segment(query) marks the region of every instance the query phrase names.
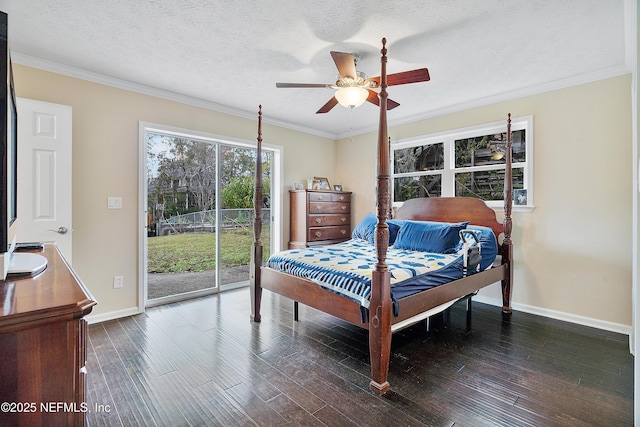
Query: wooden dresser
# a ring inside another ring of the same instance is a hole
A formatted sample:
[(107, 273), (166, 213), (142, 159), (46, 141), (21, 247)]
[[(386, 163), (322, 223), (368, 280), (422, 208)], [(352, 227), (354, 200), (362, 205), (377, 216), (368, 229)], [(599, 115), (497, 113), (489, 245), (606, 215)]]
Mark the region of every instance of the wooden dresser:
[(82, 426), (85, 422), (85, 412), (90, 411), (85, 402), (86, 348), (87, 328), (84, 316), (91, 312), (95, 301), (54, 245), (47, 245), (42, 253), (48, 260), (46, 269), (36, 276), (10, 279), (0, 282), (0, 402), (3, 406), (0, 411), (0, 425), (67, 426)]
[(316, 245), (322, 245), (333, 244), (350, 239), (351, 211), (351, 192), (320, 190), (290, 190), (290, 234), (289, 249), (298, 248)]

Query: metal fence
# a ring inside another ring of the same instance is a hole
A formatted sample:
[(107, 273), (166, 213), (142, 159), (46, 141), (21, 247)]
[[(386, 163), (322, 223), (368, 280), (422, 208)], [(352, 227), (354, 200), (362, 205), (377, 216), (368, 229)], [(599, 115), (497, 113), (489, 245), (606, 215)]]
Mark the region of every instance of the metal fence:
[[(216, 210), (207, 210), (174, 216), (166, 220), (160, 220), (157, 225), (155, 235), (160, 236), (172, 234), (204, 232), (214, 233), (216, 229)], [(251, 227), (253, 225), (254, 209), (220, 209), (220, 228), (228, 229), (233, 228)], [(270, 224), (271, 212), (269, 208), (262, 208), (262, 218), (263, 224)]]

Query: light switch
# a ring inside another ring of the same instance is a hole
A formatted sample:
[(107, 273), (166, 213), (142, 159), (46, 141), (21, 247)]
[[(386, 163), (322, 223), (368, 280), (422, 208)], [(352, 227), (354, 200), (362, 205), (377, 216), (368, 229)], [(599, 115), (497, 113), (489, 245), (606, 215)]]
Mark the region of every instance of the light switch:
[(122, 209), (122, 197), (108, 197), (108, 209)]
[(114, 289), (122, 288), (123, 286), (123, 276), (114, 276), (113, 281), (113, 285)]

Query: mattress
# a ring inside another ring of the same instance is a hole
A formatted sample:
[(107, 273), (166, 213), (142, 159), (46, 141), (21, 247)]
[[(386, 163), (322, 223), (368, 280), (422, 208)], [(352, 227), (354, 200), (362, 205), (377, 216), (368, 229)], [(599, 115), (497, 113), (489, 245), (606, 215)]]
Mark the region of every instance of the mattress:
[[(351, 239), (343, 243), (282, 251), (274, 254), (268, 259), (266, 266), (272, 269), (307, 279), (330, 291), (337, 293), (357, 302), (364, 308), (368, 308), (371, 290), (371, 277), (377, 261), (375, 247), (365, 240), (359, 239)], [(395, 300), (463, 277), (463, 259), (462, 250), (449, 254), (434, 253), (401, 249), (389, 247), (386, 262), (390, 272), (390, 279), (393, 299)]]

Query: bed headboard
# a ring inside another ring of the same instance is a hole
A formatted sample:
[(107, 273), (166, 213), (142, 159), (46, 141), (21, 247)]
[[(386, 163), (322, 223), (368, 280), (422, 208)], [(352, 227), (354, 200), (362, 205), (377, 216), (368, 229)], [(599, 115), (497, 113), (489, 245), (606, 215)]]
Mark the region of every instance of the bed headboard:
[(403, 205), (398, 209), (395, 217), (396, 219), (429, 221), (448, 222), (459, 222), (468, 221), (470, 224), (483, 226), (491, 228), (498, 239), (500, 235), (504, 233), (504, 225), (497, 221), (496, 214), (494, 210), (486, 205), (486, 203), (480, 199), (467, 197), (435, 197), (433, 198), (416, 198), (405, 201)]

